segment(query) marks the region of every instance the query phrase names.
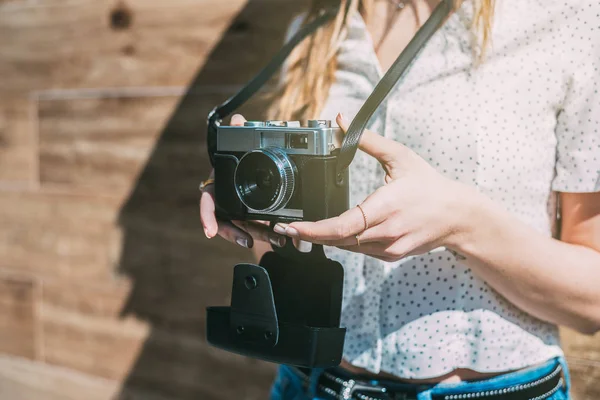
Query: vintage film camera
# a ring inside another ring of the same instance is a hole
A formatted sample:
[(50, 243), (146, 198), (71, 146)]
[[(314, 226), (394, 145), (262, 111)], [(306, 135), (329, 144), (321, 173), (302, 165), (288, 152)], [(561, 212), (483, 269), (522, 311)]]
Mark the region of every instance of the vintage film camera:
[(336, 181), (337, 156), (344, 136), (340, 128), (333, 127), (330, 120), (309, 120), (306, 127), (302, 127), (298, 121), (248, 121), (242, 126), (219, 126), (217, 132), (217, 148), (214, 157), (215, 181), (215, 197), (218, 217), (229, 220), (263, 220), (288, 222), (296, 220), (316, 221), (336, 216), (347, 210), (349, 205), (349, 195), (348, 180)]
[[(299, 253), (290, 241), (283, 248), (276, 248), (264, 255), (258, 264), (243, 263), (235, 266), (230, 307), (208, 307), (207, 312), (207, 339), (212, 345), (234, 352), (270, 361), (307, 367), (324, 367), (338, 365), (342, 356), (345, 328), (339, 328), (343, 285), (343, 269), (340, 264), (325, 257), (322, 246), (313, 245), (311, 253)], [(347, 170), (341, 176), (335, 175), (343, 133), (328, 120), (310, 120), (304, 128), (296, 121), (248, 121), (242, 126), (217, 126), (215, 130), (216, 144), (214, 155), (216, 213), (219, 218), (226, 220), (268, 220), (272, 223), (305, 220), (314, 221), (336, 216), (348, 209), (349, 191)]]

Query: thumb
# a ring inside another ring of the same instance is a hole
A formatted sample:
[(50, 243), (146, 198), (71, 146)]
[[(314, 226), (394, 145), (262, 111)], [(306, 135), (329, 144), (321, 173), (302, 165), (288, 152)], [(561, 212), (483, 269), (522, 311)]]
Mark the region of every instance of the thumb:
[(230, 126), (243, 126), (246, 121), (246, 119), (240, 114), (234, 114), (231, 118)]
[[(369, 130), (365, 129), (359, 142), (359, 148), (366, 153), (375, 158), (382, 163), (387, 164), (392, 163), (399, 155), (406, 148), (400, 144), (392, 140), (386, 138)], [(336, 121), (345, 134), (349, 127), (349, 123), (340, 112), (337, 116)]]

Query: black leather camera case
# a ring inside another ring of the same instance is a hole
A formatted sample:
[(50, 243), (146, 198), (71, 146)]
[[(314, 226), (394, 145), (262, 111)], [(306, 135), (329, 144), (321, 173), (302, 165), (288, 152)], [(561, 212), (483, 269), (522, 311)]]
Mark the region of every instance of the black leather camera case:
[(314, 245), (311, 253), (301, 253), (294, 248), (289, 239), (288, 244), (283, 248), (265, 254), (258, 265), (250, 264), (235, 265), (232, 292), (231, 307), (207, 307), (207, 339), (210, 344), (232, 352), (277, 363), (308, 367), (328, 367), (340, 365), (346, 328), (339, 328), (342, 299), (343, 267), (339, 263), (326, 258), (321, 246)]

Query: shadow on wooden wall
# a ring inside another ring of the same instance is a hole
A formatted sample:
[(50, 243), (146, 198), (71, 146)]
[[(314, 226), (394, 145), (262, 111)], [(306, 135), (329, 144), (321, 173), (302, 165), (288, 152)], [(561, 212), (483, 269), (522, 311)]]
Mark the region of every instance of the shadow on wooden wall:
[[(132, 315), (149, 323), (151, 331), (123, 384), (121, 398), (131, 398), (132, 394), (146, 392), (145, 398), (211, 399), (264, 399), (275, 369), (272, 365), (234, 355), (209, 347), (205, 342), (205, 307), (209, 305), (224, 305), (228, 303), (233, 266), (242, 259), (249, 259), (249, 253), (219, 239), (206, 240), (200, 226), (198, 204), (198, 183), (209, 175), (210, 167), (205, 147), (206, 117), (211, 108), (231, 95), (234, 89), (230, 84), (242, 84), (254, 75), (270, 58), (281, 45), (287, 26), (294, 14), (302, 10), (303, 2), (277, 2), (250, 1), (241, 11), (200, 69), (166, 124), (126, 203), (121, 209), (119, 221), (123, 229), (123, 248), (118, 265), (119, 271), (131, 279), (132, 289), (122, 311), (122, 316)], [(263, 118), (264, 101), (253, 101), (241, 111), (251, 119)]]
[[(34, 2), (27, 0), (0, 1), (0, 234), (0, 399), (81, 400), (266, 399), (276, 366), (209, 347), (204, 336), (205, 306), (229, 304), (233, 264), (251, 258), (249, 252), (218, 239), (206, 240), (198, 219), (198, 184), (210, 171), (204, 142), (206, 114), (254, 75), (278, 49), (289, 21), (309, 0), (93, 0)], [(590, 337), (562, 328), (564, 346), (572, 372), (575, 400), (600, 399), (600, 334)], [(264, 103), (257, 101), (241, 110), (249, 118), (263, 118)]]

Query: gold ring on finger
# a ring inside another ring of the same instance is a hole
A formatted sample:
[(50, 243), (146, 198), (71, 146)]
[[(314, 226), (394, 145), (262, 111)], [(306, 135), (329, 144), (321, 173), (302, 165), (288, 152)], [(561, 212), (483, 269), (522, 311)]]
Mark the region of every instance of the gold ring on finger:
[(367, 230), (369, 226), (368, 222), (367, 217), (363, 209), (360, 204), (357, 206), (361, 213), (363, 218), (364, 223), (364, 227), (363, 231), (365, 231)]
[(203, 192), (206, 187), (210, 185), (215, 183), (215, 179), (214, 178), (210, 178), (205, 180), (200, 183), (199, 188), (200, 192)]

